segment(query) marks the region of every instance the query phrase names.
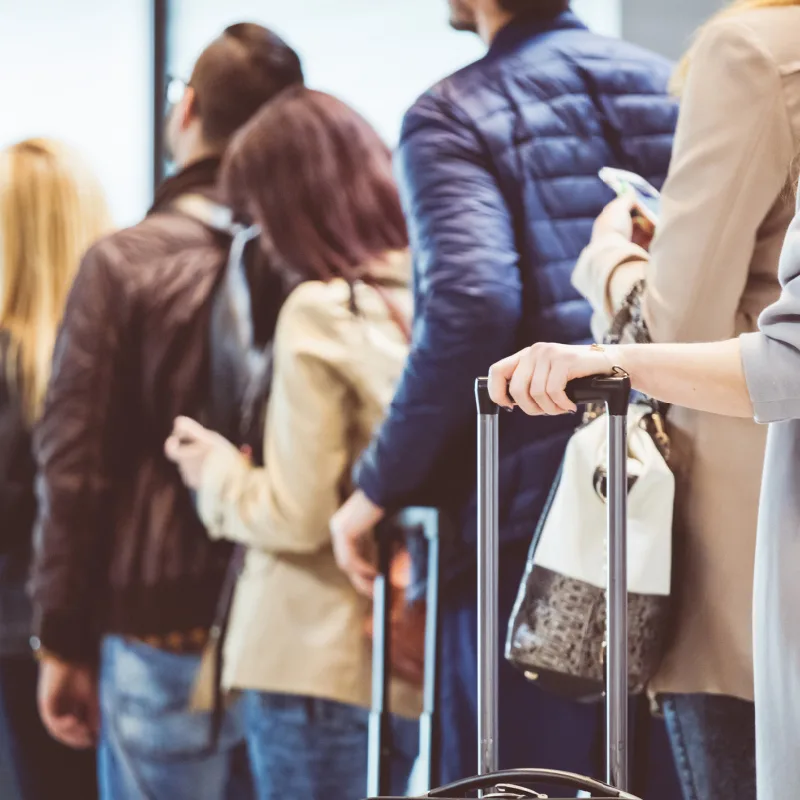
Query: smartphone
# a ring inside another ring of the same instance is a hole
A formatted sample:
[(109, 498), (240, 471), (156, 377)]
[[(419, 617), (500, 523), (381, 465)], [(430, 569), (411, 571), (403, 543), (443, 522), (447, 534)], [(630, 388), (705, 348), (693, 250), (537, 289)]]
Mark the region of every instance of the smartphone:
[(599, 173), (599, 177), (618, 195), (622, 195), (629, 191), (634, 191), (638, 202), (634, 214), (634, 221), (641, 227), (652, 235), (658, 223), (660, 208), (660, 193), (648, 182), (643, 178), (635, 173), (620, 169), (608, 167), (603, 167)]

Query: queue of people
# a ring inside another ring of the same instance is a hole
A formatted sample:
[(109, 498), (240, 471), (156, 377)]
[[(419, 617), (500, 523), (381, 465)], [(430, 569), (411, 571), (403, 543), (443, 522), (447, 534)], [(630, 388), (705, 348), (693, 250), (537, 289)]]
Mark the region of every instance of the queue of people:
[[(365, 628), (376, 571), (371, 544), (375, 526), (405, 505), (436, 505), (451, 521), (443, 562), (438, 695), (442, 783), (469, 776), (477, 763), (477, 623), (473, 381), (490, 369), (493, 399), (527, 412), (502, 419), (500, 451), (500, 628), (504, 636), (533, 533), (577, 420), (563, 390), (568, 379), (623, 367), (639, 390), (668, 403), (676, 478), (677, 612), (667, 653), (649, 689), (656, 715), (637, 724), (637, 771), (647, 800), (773, 799), (797, 784), (797, 697), (792, 479), (796, 417), (795, 249), (790, 228), (798, 141), (800, 73), (791, 37), (800, 12), (797, 0), (738, 0), (704, 27), (679, 68), (643, 49), (589, 32), (563, 0), (450, 0), (452, 26), (481, 36), (487, 56), (431, 88), (407, 113), (395, 159), (368, 121), (340, 100), (306, 86), (299, 55), (272, 31), (250, 22), (230, 26), (203, 51), (166, 127), (177, 172), (161, 186), (143, 222), (114, 233), (98, 183), (73, 153), (46, 139), (24, 141), (0, 155), (0, 612), (0, 746), (24, 800), (62, 796), (132, 800), (308, 797), (358, 800), (366, 795), (371, 660)], [(500, 766), (541, 766), (601, 777), (602, 718), (597, 706), (550, 695), (504, 664), (500, 669)], [(419, 747), (420, 686), (400, 674), (392, 680), (394, 793), (404, 795)], [(613, 200), (596, 173), (607, 164), (634, 171), (662, 189), (662, 213), (652, 242), (634, 232), (632, 197)], [(637, 284), (652, 344), (592, 347)], [(231, 375), (261, 369), (244, 391)], [(228, 363), (245, 339), (251, 351), (235, 365)], [(758, 422), (782, 422), (767, 437)]]

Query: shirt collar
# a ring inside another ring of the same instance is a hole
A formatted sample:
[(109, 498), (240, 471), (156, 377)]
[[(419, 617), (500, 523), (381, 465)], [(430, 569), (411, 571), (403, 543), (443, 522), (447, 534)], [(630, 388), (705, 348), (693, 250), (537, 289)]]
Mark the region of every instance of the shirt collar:
[(586, 26), (572, 11), (568, 10), (553, 18), (547, 19), (523, 14), (516, 17), (497, 33), (489, 49), (489, 57), (506, 54), (515, 49), (522, 43), (539, 34), (555, 30), (580, 29), (587, 30)]

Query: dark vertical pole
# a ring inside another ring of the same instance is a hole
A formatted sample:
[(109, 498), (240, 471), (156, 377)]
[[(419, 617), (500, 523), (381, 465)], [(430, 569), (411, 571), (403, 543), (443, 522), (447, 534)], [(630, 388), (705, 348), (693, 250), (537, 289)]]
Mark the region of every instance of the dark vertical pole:
[(169, 0), (152, 0), (153, 67), (152, 71), (153, 123), (153, 185), (154, 191), (164, 179), (165, 157), (165, 119), (167, 80), (167, 73)]

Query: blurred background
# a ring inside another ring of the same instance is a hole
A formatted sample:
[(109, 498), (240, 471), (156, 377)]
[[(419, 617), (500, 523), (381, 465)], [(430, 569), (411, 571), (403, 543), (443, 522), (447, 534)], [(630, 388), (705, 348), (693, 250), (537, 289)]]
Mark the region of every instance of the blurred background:
[[(476, 37), (449, 30), (445, 0), (179, 0), (0, 0), (0, 147), (29, 136), (45, 135), (65, 139), (90, 157), (110, 196), (117, 224), (126, 225), (136, 221), (147, 209), (155, 183), (163, 175), (162, 123), (169, 77), (186, 78), (200, 49), (229, 23), (246, 20), (261, 22), (285, 36), (303, 57), (309, 84), (342, 96), (371, 120), (391, 144), (396, 141), (403, 112), (420, 93), (438, 79), (482, 55), (483, 47)], [(619, 35), (675, 58), (686, 46), (690, 32), (722, 3), (717, 0), (574, 0), (573, 7), (593, 29), (609, 35)]]

